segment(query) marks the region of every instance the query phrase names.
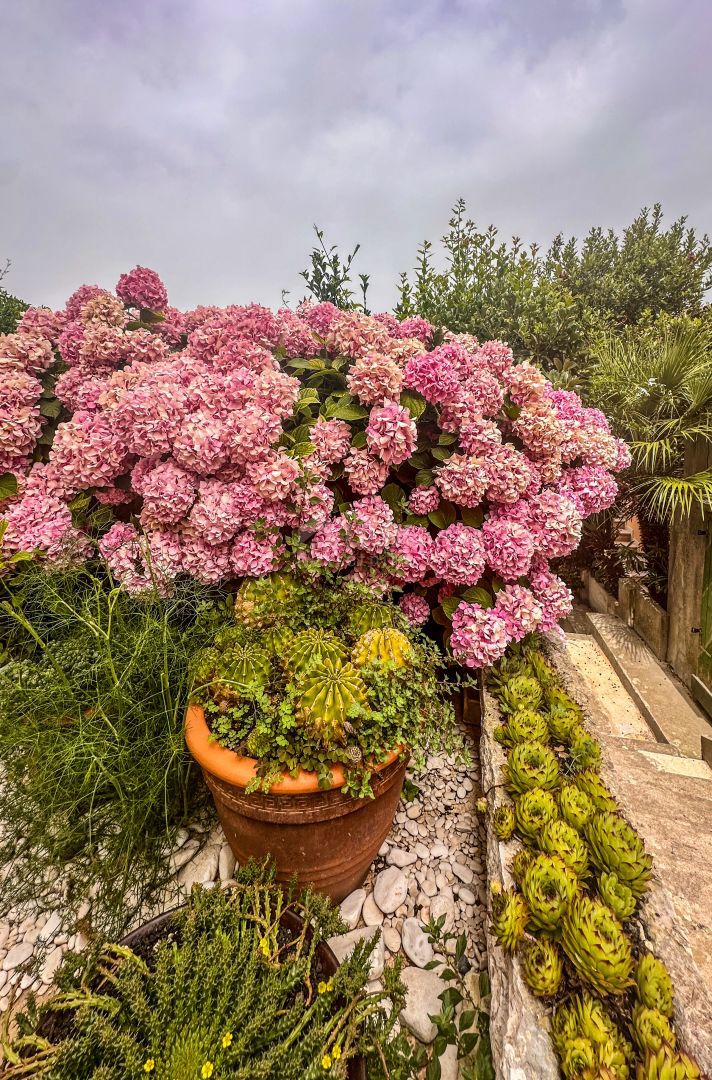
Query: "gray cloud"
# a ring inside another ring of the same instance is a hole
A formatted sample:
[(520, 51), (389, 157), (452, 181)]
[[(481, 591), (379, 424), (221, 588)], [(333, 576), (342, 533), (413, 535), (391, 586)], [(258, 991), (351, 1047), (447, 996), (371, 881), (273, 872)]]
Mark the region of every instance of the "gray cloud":
[(620, 227), (643, 205), (661, 199), (669, 216), (686, 213), (702, 232), (711, 225), (708, 59), (710, 16), (706, 0), (511, 0), (259, 0), (127, 0), (120, 5), (88, 0), (25, 0), (0, 9), (0, 35), (5, 45), (0, 80), (3, 120), (0, 150), (0, 255), (14, 261), (8, 287), (32, 301), (59, 304), (83, 280), (113, 286), (120, 272), (139, 262), (160, 271), (177, 306), (255, 300), (277, 304), (283, 286), (297, 295), (315, 220), (343, 247), (362, 242), (361, 268), (372, 272), (374, 304), (391, 306), (398, 272), (412, 264), (418, 242), (442, 234), (449, 207), (461, 193), (477, 222), (544, 242), (556, 232), (579, 233), (593, 222)]

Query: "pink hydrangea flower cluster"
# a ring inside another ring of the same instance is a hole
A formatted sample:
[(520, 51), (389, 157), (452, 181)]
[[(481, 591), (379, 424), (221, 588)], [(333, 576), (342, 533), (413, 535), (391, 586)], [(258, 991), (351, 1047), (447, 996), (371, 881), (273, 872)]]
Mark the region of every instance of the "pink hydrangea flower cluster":
[[(454, 602), (452, 651), (471, 668), (489, 664), (533, 629), (552, 629), (571, 606), (570, 592), (548, 565), (577, 546), (584, 517), (610, 506), (617, 493), (613, 473), (630, 465), (629, 449), (612, 435), (605, 417), (569, 391), (556, 391), (533, 365), (517, 362), (506, 343), (447, 333), (430, 349), (435, 329), (424, 320), (339, 310), (327, 302), (274, 311), (256, 304), (176, 310), (168, 307), (167, 290), (155, 272), (139, 266), (120, 278), (115, 293), (89, 284), (75, 291), (61, 313), (39, 308), (26, 312), (16, 333), (0, 338), (0, 365), (8, 408), (0, 414), (0, 468), (18, 476), (18, 494), (7, 502), (6, 549), (33, 550), (54, 561), (89, 549), (67, 504), (82, 491), (120, 517), (100, 539), (100, 550), (126, 589), (170, 591), (172, 580), (183, 573), (210, 584), (269, 573), (293, 558), (349, 575), (380, 593), (402, 590), (401, 609), (421, 626), (434, 605)], [(62, 413), (47, 460), (30, 463), (43, 427), (40, 380), (53, 380)]]

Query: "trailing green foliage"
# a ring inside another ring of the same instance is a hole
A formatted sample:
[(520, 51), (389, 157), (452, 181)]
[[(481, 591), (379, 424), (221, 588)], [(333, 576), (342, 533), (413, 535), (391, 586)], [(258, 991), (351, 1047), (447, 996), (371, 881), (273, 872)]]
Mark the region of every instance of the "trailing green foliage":
[[(23, 313), (29, 305), (7, 292), (0, 284), (0, 334), (9, 334), (14, 333), (17, 325)], [(10, 264), (7, 260), (4, 268), (0, 269), (0, 283), (9, 270)]]

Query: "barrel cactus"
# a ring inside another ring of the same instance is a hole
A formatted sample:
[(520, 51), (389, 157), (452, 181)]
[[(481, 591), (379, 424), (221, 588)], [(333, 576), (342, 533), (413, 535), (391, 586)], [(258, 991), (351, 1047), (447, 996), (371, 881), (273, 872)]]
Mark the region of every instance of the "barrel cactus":
[(638, 998), (646, 1006), (656, 1009), (667, 1017), (671, 1017), (673, 1012), (673, 989), (671, 979), (664, 964), (651, 953), (644, 953), (636, 964), (635, 977)]
[(631, 890), (627, 885), (619, 880), (616, 874), (602, 871), (598, 878), (599, 894), (603, 902), (609, 906), (619, 920), (624, 921), (632, 915), (635, 909), (636, 899)]
[(595, 811), (594, 805), (586, 793), (573, 784), (563, 784), (558, 793), (559, 810), (563, 820), (580, 832), (583, 830)]
[(572, 768), (576, 771), (582, 771), (586, 769), (598, 769), (601, 761), (601, 745), (582, 727), (578, 724), (572, 731), (568, 744)]
[(630, 943), (619, 922), (607, 906), (583, 894), (579, 894), (573, 898), (563, 916), (561, 938), (563, 949), (583, 980), (602, 996), (623, 994), (632, 981), (633, 960)]
[(307, 669), (299, 679), (296, 701), (297, 715), (314, 737), (326, 746), (344, 742), (347, 713), (355, 705), (364, 702), (366, 695), (366, 686), (355, 667), (328, 658)]
[(279, 659), (283, 658), (294, 638), (294, 632), (290, 627), (283, 623), (277, 623), (272, 626), (264, 630), (261, 635), (261, 642), (264, 648), (273, 656)]
[(361, 636), (371, 629), (392, 628), (394, 621), (394, 609), (392, 605), (374, 598), (361, 601), (355, 604), (348, 617), (348, 628), (355, 637)]
[(510, 870), (515, 880), (520, 886), (527, 868), (535, 856), (534, 852), (527, 848), (521, 847), (517, 851), (513, 857), (510, 866)]
[(595, 770), (588, 769), (576, 774), (573, 781), (578, 789), (585, 793), (596, 809), (603, 811), (616, 811), (617, 803), (610, 791)]
[(576, 876), (566, 865), (562, 859), (555, 855), (540, 854), (533, 859), (527, 868), (522, 879), (521, 889), (529, 911), (528, 927), (532, 930), (550, 936), (558, 935), (563, 917), (580, 886)]
[(256, 578), (246, 578), (238, 589), (234, 602), (234, 615), (238, 621), (250, 627), (265, 628), (298, 613), (305, 588), (291, 575), (285, 572), (277, 572)]
[(520, 709), (509, 716), (506, 729), (507, 733), (507, 740), (506, 745), (513, 746), (523, 742), (534, 742), (547, 743), (549, 739), (549, 729), (545, 718), (539, 713), (531, 709)]
[(562, 958), (558, 947), (554, 942), (544, 939), (531, 939), (525, 941), (522, 946), (521, 965), (523, 978), (534, 995), (538, 997), (552, 997), (559, 991), (563, 975), (563, 967)]
[(515, 829), (515, 820), (513, 808), (507, 805), (502, 805), (497, 808), (492, 815), (492, 826), (495, 836), (502, 841), (506, 841), (510, 839)]
[(270, 657), (266, 651), (257, 645), (248, 641), (244, 643), (236, 643), (225, 649), (217, 648), (206, 650), (202, 655), (196, 667), (194, 678), (194, 684), (201, 700), (209, 697), (221, 710), (235, 706), (244, 696), (248, 688), (263, 687), (268, 683), (272, 669)]
[(560, 818), (549, 821), (542, 831), (539, 841), (539, 846), (544, 853), (557, 854), (570, 869), (575, 873), (578, 878), (585, 878), (588, 872), (588, 851), (585, 843), (577, 831)]
[(521, 894), (513, 890), (503, 890), (499, 882), (493, 882), (491, 888), (491, 903), (492, 913), (491, 932), (502, 949), (508, 952), (513, 952), (524, 936), (528, 918), (528, 912), (526, 904)]
[(522, 793), (537, 787), (550, 791), (560, 785), (560, 774), (556, 757), (550, 749), (538, 743), (532, 742), (519, 743), (512, 749), (504, 769), (508, 788), (515, 793)]
[(694, 1061), (685, 1054), (676, 1052), (670, 1047), (664, 1046), (655, 1053), (647, 1050), (644, 1060), (637, 1065), (635, 1080), (702, 1080), (702, 1073)]
[(294, 636), (287, 650), (285, 658), (287, 668), (297, 676), (314, 665), (329, 660), (335, 663), (341, 663), (347, 656), (347, 650), (336, 634), (331, 631), (322, 628), (314, 627), (302, 631)]
[(642, 1052), (649, 1050), (657, 1053), (664, 1045), (675, 1048), (676, 1040), (668, 1019), (658, 1010), (639, 1003), (634, 1008), (632, 1029), (636, 1041)]
[(515, 815), (516, 829), (525, 840), (537, 844), (539, 836), (545, 825), (556, 818), (558, 814), (556, 801), (551, 792), (536, 787), (523, 793), (516, 799), (515, 808)]
[(500, 706), (504, 712), (512, 713), (524, 709), (537, 709), (542, 701), (542, 688), (536, 678), (522, 674), (512, 678), (502, 690), (500, 696)]
[(628, 886), (636, 897), (640, 897), (646, 890), (652, 874), (652, 857), (646, 853), (642, 840), (635, 830), (618, 815), (610, 812), (598, 812), (590, 820), (585, 831), (594, 864), (598, 869), (615, 873), (620, 881)]
[(382, 628), (367, 631), (355, 643), (352, 654), (352, 663), (358, 667), (375, 662), (391, 662), (400, 667), (405, 666), (411, 659), (413, 655), (413, 647), (405, 634), (398, 630), (391, 628)]

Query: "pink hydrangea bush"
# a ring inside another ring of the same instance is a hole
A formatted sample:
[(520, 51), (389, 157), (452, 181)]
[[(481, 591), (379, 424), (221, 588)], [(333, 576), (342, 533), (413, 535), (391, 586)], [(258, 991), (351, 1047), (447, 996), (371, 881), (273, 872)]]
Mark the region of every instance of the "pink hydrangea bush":
[[(627, 447), (612, 436), (603, 413), (584, 407), (576, 393), (555, 390), (536, 367), (516, 361), (506, 343), (438, 332), (423, 319), (398, 320), (390, 314), (371, 316), (321, 303), (274, 311), (255, 304), (181, 312), (169, 306), (167, 290), (154, 270), (138, 267), (120, 277), (115, 293), (92, 285), (79, 287), (60, 313), (38, 308), (25, 312), (16, 333), (0, 339), (0, 363), (8, 406), (0, 416), (0, 470), (16, 474), (18, 493), (6, 503), (5, 551), (31, 550), (47, 560), (90, 557), (90, 522), (81, 520), (73, 499), (114, 512), (116, 521), (94, 538), (116, 579), (127, 589), (168, 591), (181, 573), (210, 584), (267, 574), (296, 559), (309, 572), (339, 572), (382, 593), (397, 592), (405, 615), (416, 624), (451, 621), (450, 645), (454, 655), (470, 668), (490, 664), (530, 631), (553, 629), (571, 606), (570, 592), (549, 564), (576, 549), (585, 517), (611, 506), (617, 490), (613, 474), (630, 463)], [(50, 449), (37, 446), (44, 424), (38, 403), (48, 377), (63, 411)]]

